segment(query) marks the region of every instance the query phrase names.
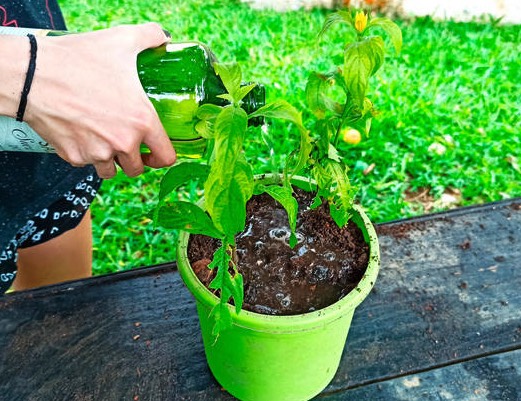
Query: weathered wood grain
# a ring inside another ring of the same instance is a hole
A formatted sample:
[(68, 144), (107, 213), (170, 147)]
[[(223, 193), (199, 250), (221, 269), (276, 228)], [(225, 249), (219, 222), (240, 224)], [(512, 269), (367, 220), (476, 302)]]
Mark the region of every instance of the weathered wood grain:
[(521, 399), (521, 350), (495, 355), (471, 360), (416, 374), (409, 375), (352, 389), (338, 393), (328, 394), (317, 398), (322, 401), (350, 401), (354, 400), (381, 401), (409, 401), (413, 400), (424, 401), (516, 401)]
[(521, 347), (521, 210), (519, 202), (511, 202), (460, 210), (444, 214), (386, 224), (378, 227), (382, 255), (381, 272), (373, 293), (357, 310), (345, 349), (343, 362), (328, 391), (334, 391), (357, 384), (382, 380), (395, 375), (403, 375), (475, 356)]
[[(519, 377), (519, 354), (521, 335), (521, 201), (517, 200), (386, 224), (379, 226), (382, 256), (382, 270), (373, 293), (357, 310), (339, 371), (331, 384), (321, 396), (328, 400), (368, 399), (375, 400), (449, 400), (423, 384), (432, 376), (449, 392), (463, 390), (459, 383), (483, 383), (484, 372), (492, 378), (486, 384), (488, 393), (478, 398), (452, 398), (456, 400), (518, 401), (507, 392), (503, 399), (496, 396), (502, 385)], [(15, 400), (233, 400), (215, 382), (206, 365), (193, 301), (171, 264), (6, 296), (0, 303), (0, 399)], [(421, 378), (421, 388), (414, 388), (409, 398), (398, 398), (397, 384)], [(391, 398), (378, 398), (380, 389), (387, 391)], [(448, 381), (451, 375), (461, 378)]]

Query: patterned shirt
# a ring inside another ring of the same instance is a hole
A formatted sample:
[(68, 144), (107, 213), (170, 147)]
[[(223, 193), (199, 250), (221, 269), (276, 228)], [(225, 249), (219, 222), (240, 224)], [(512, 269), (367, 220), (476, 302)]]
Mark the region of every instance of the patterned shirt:
[[(27, 223), (33, 216), (55, 202), (88, 176), (96, 175), (93, 167), (75, 168), (54, 154), (27, 153), (0, 151), (0, 253)], [(66, 30), (64, 20), (56, 0), (0, 0), (0, 25), (4, 26)], [(10, 57), (2, 54), (0, 57)]]

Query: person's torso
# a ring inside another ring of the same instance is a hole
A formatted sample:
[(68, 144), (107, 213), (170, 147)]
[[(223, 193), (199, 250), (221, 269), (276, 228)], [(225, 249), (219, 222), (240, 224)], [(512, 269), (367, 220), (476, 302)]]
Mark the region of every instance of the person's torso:
[(14, 27), (40, 28), (62, 30), (66, 29), (63, 17), (56, 0), (0, 0), (0, 25)]

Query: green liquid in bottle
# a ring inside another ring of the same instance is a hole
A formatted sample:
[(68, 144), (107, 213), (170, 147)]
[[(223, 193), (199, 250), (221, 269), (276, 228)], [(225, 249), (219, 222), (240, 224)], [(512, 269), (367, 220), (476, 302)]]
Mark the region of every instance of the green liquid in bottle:
[[(208, 47), (198, 42), (187, 42), (185, 43), (168, 43), (156, 48), (145, 50), (138, 55), (137, 67), (140, 80), (147, 95), (155, 108), (162, 123), (179, 157), (199, 158), (204, 155), (206, 148), (206, 140), (199, 135), (195, 129), (197, 108), (203, 104), (210, 103), (222, 106), (226, 105), (227, 101), (217, 96), (226, 93), (224, 85), (214, 71), (213, 64), (217, 60)], [(0, 128), (9, 133), (4, 140), (0, 142), (0, 150), (47, 152), (55, 152), (27, 124), (17, 122), (8, 117), (0, 116)], [(243, 100), (242, 106), (248, 114), (265, 105), (265, 88), (261, 85), (257, 85)], [(8, 27), (0, 27), (0, 34), (17, 35), (25, 35), (31, 33), (37, 36), (56, 36), (68, 34), (70, 32)], [(249, 121), (250, 125), (260, 125), (264, 122), (260, 117)], [(23, 142), (13, 133), (22, 132), (27, 138)], [(142, 144), (141, 152), (149, 152), (148, 148)]]
[[(157, 48), (145, 50), (138, 57), (138, 65), (139, 77), (148, 97), (154, 106), (165, 129), (179, 157), (198, 158), (204, 154), (206, 147), (206, 140), (199, 135), (195, 129), (196, 119), (195, 115), (199, 105), (210, 103), (218, 105), (224, 105), (228, 103), (217, 96), (227, 92), (220, 78), (216, 74), (213, 67), (216, 58), (205, 45), (195, 42), (169, 43)], [(256, 86), (244, 100), (243, 106), (249, 114), (264, 105), (265, 99), (264, 87)], [(253, 120), (249, 124), (260, 125), (263, 121)]]

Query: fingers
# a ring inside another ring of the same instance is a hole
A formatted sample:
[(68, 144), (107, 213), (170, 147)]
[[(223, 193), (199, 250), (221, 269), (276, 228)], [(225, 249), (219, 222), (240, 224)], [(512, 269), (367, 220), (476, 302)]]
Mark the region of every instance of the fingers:
[(176, 160), (176, 154), (169, 141), (167, 141), (167, 146), (171, 148), (171, 152), (166, 152), (170, 155), (165, 157), (164, 152), (152, 152), (148, 154), (133, 153), (129, 154), (120, 154), (112, 160), (94, 163), (94, 166), (100, 178), (107, 179), (114, 177), (117, 171), (116, 164), (119, 165), (127, 176), (132, 177), (138, 176), (144, 172), (144, 165), (154, 168), (159, 168), (172, 165)]
[(115, 157), (116, 164), (119, 164), (127, 176), (132, 177), (138, 176), (144, 172), (144, 167), (142, 159), (138, 150), (137, 152), (133, 152), (129, 154), (121, 154)]
[(99, 177), (103, 179), (108, 179), (114, 177), (116, 174), (116, 167), (113, 160), (109, 160), (111, 161), (98, 162), (94, 163), (94, 166)]
[(148, 147), (150, 149), (151, 153), (142, 154), (143, 163), (149, 167), (158, 168), (170, 166), (174, 164), (176, 160), (176, 153), (169, 139), (164, 130), (162, 130), (156, 134), (150, 135), (143, 141)]
[[(118, 164), (128, 176), (136, 176), (142, 173), (145, 165), (155, 168), (169, 166), (175, 162), (176, 155), (154, 107), (142, 87), (136, 68), (136, 55), (145, 49), (161, 46), (170, 39), (158, 23), (149, 23), (135, 26), (127, 25), (89, 33), (50, 38), (39, 43), (39, 70), (33, 85), (29, 104), (34, 111), (31, 125), (51, 144), (56, 148), (59, 155), (73, 166), (94, 165), (101, 178), (112, 178), (116, 173)], [(142, 157), (139, 149), (141, 143), (148, 145), (152, 153)]]
[[(144, 165), (155, 168), (159, 168), (172, 165), (176, 160), (176, 154), (153, 106), (147, 99), (150, 111), (154, 114), (154, 118), (142, 119), (148, 121), (147, 128), (144, 136), (142, 142), (147, 145), (152, 153), (140, 155), (141, 161)], [(137, 34), (135, 38), (136, 45), (139, 51), (147, 48), (151, 48), (160, 46), (171, 39), (170, 33), (165, 31), (158, 23), (148, 23), (135, 26)]]
[(147, 23), (136, 26), (136, 33), (135, 42), (139, 50), (161, 46), (163, 44), (169, 41), (171, 37), (169, 32), (164, 30), (159, 24), (155, 23)]

